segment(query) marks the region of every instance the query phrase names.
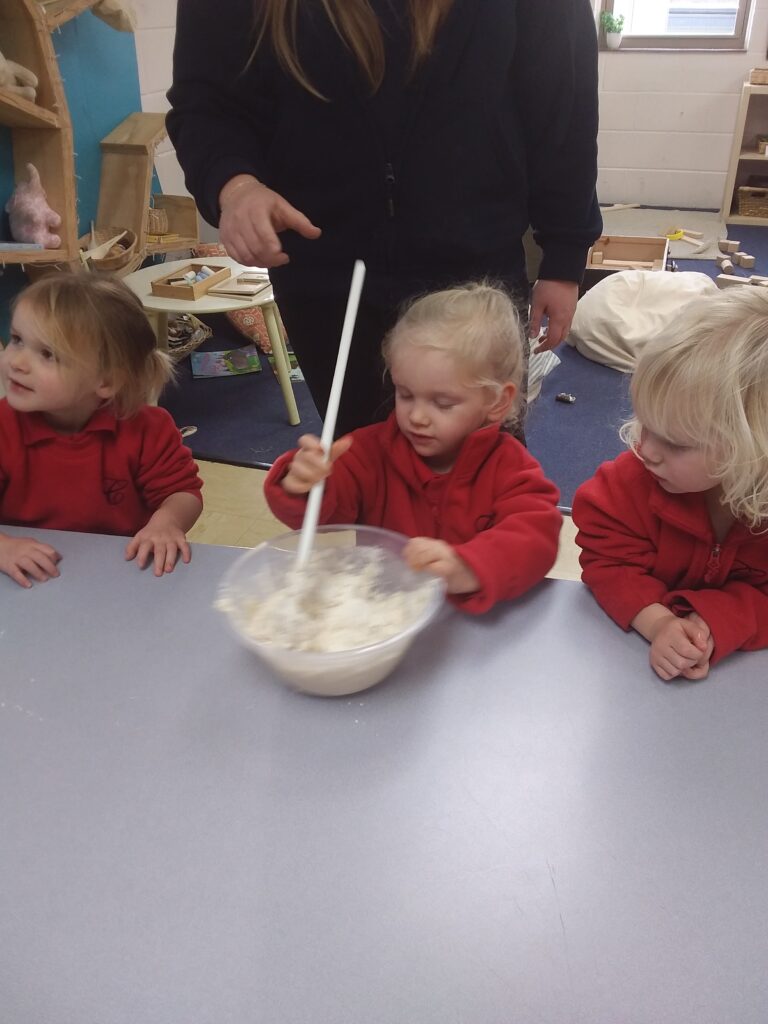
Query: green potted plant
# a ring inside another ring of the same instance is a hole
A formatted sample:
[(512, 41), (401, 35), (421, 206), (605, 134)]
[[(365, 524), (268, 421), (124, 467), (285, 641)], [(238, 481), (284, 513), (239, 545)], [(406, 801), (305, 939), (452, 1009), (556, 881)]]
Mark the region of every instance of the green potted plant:
[(602, 11), (599, 19), (600, 25), (604, 32), (607, 47), (614, 50), (619, 48), (622, 40), (622, 33), (625, 19), (623, 15), (615, 16), (612, 12)]

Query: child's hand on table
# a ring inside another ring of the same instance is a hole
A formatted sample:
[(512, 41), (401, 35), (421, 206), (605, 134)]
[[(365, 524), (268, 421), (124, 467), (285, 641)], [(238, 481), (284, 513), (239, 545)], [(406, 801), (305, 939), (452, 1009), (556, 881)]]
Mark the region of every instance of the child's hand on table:
[(178, 555), (186, 565), (191, 559), (191, 550), (185, 534), (196, 521), (202, 509), (201, 501), (190, 493), (177, 493), (167, 498), (141, 530), (137, 532), (125, 549), (125, 560), (137, 559), (139, 568), (144, 569), (152, 558), (154, 565), (154, 575), (158, 577), (173, 571)]
[(456, 553), (453, 547), (444, 541), (423, 537), (410, 539), (404, 550), (404, 557), (410, 567), (417, 571), (426, 571), (445, 579), (448, 594), (464, 594), (476, 592), (480, 587), (480, 582), (475, 574), (470, 568)]
[[(696, 680), (704, 679), (708, 675), (710, 659), (714, 648), (714, 643), (709, 626), (697, 613), (691, 612), (687, 617), (688, 622), (693, 624), (700, 632), (701, 637), (705, 638), (705, 645), (700, 658), (691, 668), (683, 670), (681, 674), (685, 679)], [(700, 643), (696, 640), (696, 645), (700, 647)]]
[(298, 442), (298, 449), (291, 462), (287, 472), (280, 482), (287, 494), (300, 495), (308, 493), (314, 485), (331, 474), (333, 462), (350, 448), (353, 439), (349, 436), (343, 437), (333, 443), (327, 460), (320, 439), (313, 435), (302, 435)]
[(669, 612), (665, 616), (658, 618), (651, 630), (648, 638), (651, 642), (650, 659), (651, 666), (661, 678), (667, 681), (681, 676), (687, 679), (696, 680), (705, 678), (709, 669), (709, 661), (713, 648), (713, 643), (708, 625), (695, 612), (682, 619)]
[(39, 582), (60, 576), (57, 564), (62, 557), (52, 546), (29, 537), (15, 537), (3, 535), (0, 538), (0, 570), (12, 578), (22, 587), (30, 588), (32, 583), (29, 577)]

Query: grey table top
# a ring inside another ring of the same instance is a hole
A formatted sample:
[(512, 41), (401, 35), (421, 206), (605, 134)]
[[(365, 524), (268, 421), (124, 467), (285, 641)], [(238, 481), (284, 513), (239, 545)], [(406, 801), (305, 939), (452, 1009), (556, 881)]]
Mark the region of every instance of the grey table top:
[(123, 562), (120, 538), (50, 535), (64, 556), (61, 578), (25, 591), (0, 576), (0, 1023), (5, 1024), (655, 1024), (764, 1024), (768, 1017), (768, 652), (734, 656), (700, 684), (666, 685), (651, 675), (645, 642), (612, 626), (579, 583), (546, 583), (526, 598), (478, 620), (449, 615), (416, 643), (395, 677), (368, 693), (327, 701), (284, 690), (233, 637), (211, 605), (218, 579), (238, 551), (196, 546), (192, 563), (160, 581)]

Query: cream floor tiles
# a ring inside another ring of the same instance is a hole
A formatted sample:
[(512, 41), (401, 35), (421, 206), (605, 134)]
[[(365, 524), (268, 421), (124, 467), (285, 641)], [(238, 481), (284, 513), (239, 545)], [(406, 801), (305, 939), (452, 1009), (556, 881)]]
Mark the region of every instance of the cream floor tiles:
[(196, 543), (232, 546), (253, 547), (262, 541), (285, 531), (286, 527), (272, 515), (263, 497), (263, 481), (266, 474), (262, 470), (209, 462), (199, 462), (199, 470), (204, 483), (204, 512), (189, 534), (189, 539)]
[[(263, 481), (266, 474), (261, 470), (208, 462), (199, 462), (200, 473), (204, 481), (204, 498), (205, 510), (188, 536), (191, 541), (204, 544), (251, 547), (282, 532), (286, 529), (271, 513), (263, 497)], [(549, 574), (552, 578), (578, 580), (580, 576), (574, 526), (570, 517), (566, 516), (563, 524), (557, 561)]]
[(581, 570), (578, 557), (579, 549), (575, 542), (576, 529), (570, 516), (565, 514), (561, 531), (558, 555), (556, 562), (549, 574), (549, 578), (572, 580), (581, 580)]

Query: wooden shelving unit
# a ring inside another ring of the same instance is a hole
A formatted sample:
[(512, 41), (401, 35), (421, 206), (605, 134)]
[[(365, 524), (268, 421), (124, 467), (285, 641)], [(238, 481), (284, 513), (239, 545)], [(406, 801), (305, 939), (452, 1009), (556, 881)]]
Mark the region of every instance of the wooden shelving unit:
[(768, 134), (768, 85), (752, 85), (747, 82), (743, 85), (734, 134), (731, 155), (721, 211), (722, 219), (728, 223), (738, 225), (768, 225), (768, 217), (743, 216), (738, 213), (738, 188), (747, 184), (750, 176), (763, 174), (768, 177), (768, 156), (759, 154), (755, 144), (755, 136)]
[(77, 224), (74, 159), (71, 123), (45, 11), (35, 0), (3, 0), (0, 4), (0, 37), (4, 56), (34, 71), (39, 80), (36, 102), (27, 101), (6, 90), (0, 90), (0, 124), (11, 128), (14, 168), (16, 180), (27, 179), (26, 165), (31, 162), (38, 170), (50, 205), (63, 219), (58, 233), (62, 236), (62, 247), (56, 250), (17, 250), (0, 252), (0, 264), (27, 264), (78, 260)]
[(8, 127), (19, 128), (50, 128), (57, 129), (61, 126), (58, 116), (54, 113), (41, 107), (36, 104), (0, 87), (0, 123)]
[[(0, 0), (0, 47), (5, 56), (32, 70), (40, 80), (35, 104), (0, 88), (0, 124), (11, 129), (15, 177), (18, 181), (27, 179), (26, 164), (36, 165), (50, 205), (62, 218), (60, 250), (18, 249), (0, 250), (0, 264), (80, 266), (72, 127), (50, 32), (95, 5), (99, 0), (55, 0), (42, 6), (37, 0)], [(102, 163), (96, 226), (132, 229), (137, 239), (135, 253), (129, 265), (118, 271), (124, 275), (139, 267), (147, 255), (191, 248), (198, 240), (196, 208), (189, 197), (157, 196), (154, 203), (167, 211), (171, 238), (147, 243), (148, 217), (156, 146), (166, 135), (165, 114), (137, 112), (130, 115), (101, 141)]]

